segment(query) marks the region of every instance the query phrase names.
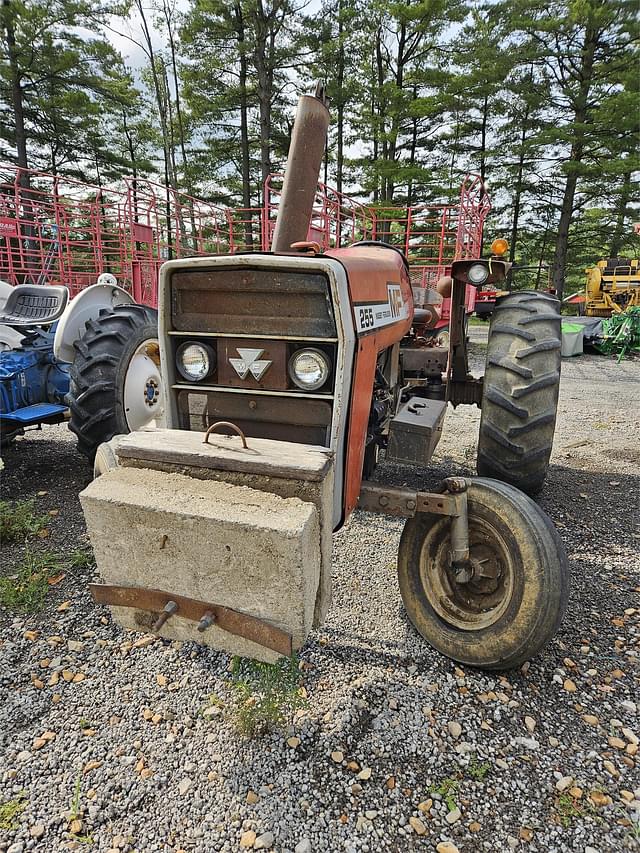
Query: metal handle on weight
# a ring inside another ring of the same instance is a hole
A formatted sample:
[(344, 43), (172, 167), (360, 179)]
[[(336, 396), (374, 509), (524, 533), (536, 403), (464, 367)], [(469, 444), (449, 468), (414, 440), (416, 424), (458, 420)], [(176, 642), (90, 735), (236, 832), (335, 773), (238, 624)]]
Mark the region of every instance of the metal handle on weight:
[(248, 449), (248, 447), (245, 435), (239, 427), (231, 422), (227, 421), (219, 421), (212, 424), (207, 430), (203, 442), (205, 444), (209, 444), (208, 440), (211, 433), (215, 431), (218, 427), (225, 426), (235, 431), (241, 439), (242, 441), (243, 448)]

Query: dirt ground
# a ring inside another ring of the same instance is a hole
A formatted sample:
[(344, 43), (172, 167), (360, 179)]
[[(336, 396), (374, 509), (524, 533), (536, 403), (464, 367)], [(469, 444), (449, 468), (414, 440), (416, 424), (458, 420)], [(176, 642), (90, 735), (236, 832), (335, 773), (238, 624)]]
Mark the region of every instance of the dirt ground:
[[(555, 640), (526, 667), (505, 677), (458, 667), (430, 649), (408, 624), (398, 595), (394, 564), (402, 521), (356, 513), (334, 542), (334, 603), (325, 626), (312, 634), (301, 653), (309, 705), (283, 732), (254, 740), (239, 738), (224, 711), (228, 690), (228, 659), (222, 654), (160, 640), (136, 649), (104, 609), (92, 605), (85, 586), (96, 574), (92, 564), (71, 569), (49, 591), (43, 612), (27, 616), (0, 610), (0, 851), (50, 853), (68, 849), (149, 853), (236, 851), (255, 832), (254, 848), (289, 853), (458, 850), (462, 853), (525, 851), (540, 853), (608, 853), (640, 849), (640, 780), (637, 753), (640, 730), (640, 363), (586, 355), (563, 361), (559, 415), (550, 472), (539, 501), (561, 533), (570, 562), (571, 590), (567, 615)], [(1, 499), (34, 498), (41, 512), (52, 511), (48, 538), (29, 545), (65, 555), (87, 543), (77, 495), (91, 476), (65, 426), (29, 433), (5, 454)], [(429, 472), (382, 464), (380, 479), (428, 487), (449, 474), (473, 474), (479, 411), (463, 407), (448, 415), (443, 438)], [(10, 575), (23, 555), (22, 546), (2, 546), (0, 573)], [(471, 326), (474, 364), (483, 362), (487, 328)], [(22, 803), (12, 824), (3, 823), (3, 805)], [(147, 720), (148, 709), (158, 713), (156, 724)], [(67, 682), (64, 671), (82, 675)]]

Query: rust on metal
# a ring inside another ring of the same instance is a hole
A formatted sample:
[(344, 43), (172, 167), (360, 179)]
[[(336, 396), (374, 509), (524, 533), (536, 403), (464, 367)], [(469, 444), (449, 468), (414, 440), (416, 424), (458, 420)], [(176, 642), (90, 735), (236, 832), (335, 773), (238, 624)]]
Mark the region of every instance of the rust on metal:
[(363, 480), (359, 498), (358, 507), (366, 511), (409, 518), (414, 516), (418, 513), (425, 513), (442, 515), (454, 517), (459, 515), (461, 511), (459, 496), (455, 495), (413, 491), (409, 489), (391, 488)]
[(96, 603), (127, 607), (150, 611), (158, 614), (162, 613), (171, 601), (175, 604), (180, 617), (200, 624), (207, 614), (211, 614), (211, 624), (215, 623), (220, 628), (230, 633), (244, 638), (286, 656), (292, 656), (292, 636), (284, 631), (258, 618), (227, 607), (193, 599), (160, 590), (129, 586), (98, 584), (89, 584), (89, 589), (93, 598)]
[(461, 404), (471, 405), (476, 404), (480, 409), (482, 402), (484, 377), (474, 378), (468, 376), (465, 380), (461, 381), (453, 380), (448, 383), (448, 389), (449, 401), (455, 407)]
[(171, 275), (171, 321), (174, 330), (184, 331), (196, 337), (198, 332), (213, 333), (220, 335), (258, 335), (264, 341), (267, 337), (278, 338), (316, 337), (331, 338), (336, 336), (336, 325), (330, 298), (328, 278), (323, 271), (294, 269), (294, 258), (290, 268), (272, 268), (252, 266), (252, 256), (237, 256), (234, 267), (223, 264), (176, 269)]
[(159, 632), (170, 617), (178, 612), (179, 608), (176, 602), (170, 599), (165, 605), (151, 628), (155, 632)]
[(262, 438), (325, 446), (329, 446), (332, 411), (332, 401), (314, 399), (306, 397), (302, 406), (299, 398), (290, 397), (233, 393), (213, 391), (179, 390), (177, 397), (179, 428), (196, 431), (205, 431), (209, 423), (217, 419), (232, 419), (245, 433), (249, 438)]
[(445, 479), (442, 484), (443, 489), (452, 494), (459, 494), (467, 491), (468, 484), (466, 479), (463, 477), (457, 477), (453, 476)]
[(225, 421), (221, 420), (214, 423), (206, 430), (203, 442), (204, 444), (208, 444), (210, 435), (221, 427), (226, 427), (231, 429), (237, 433), (241, 439), (243, 448), (248, 449), (247, 441), (244, 433), (237, 425), (229, 421)]
[(316, 88), (317, 96), (304, 95), (299, 99), (285, 171), (285, 175), (272, 243), (272, 252), (289, 252), (293, 243), (307, 241), (320, 168), (324, 154), (330, 117), (323, 88)]
[(197, 628), (198, 632), (202, 633), (208, 628), (215, 622), (215, 615), (211, 610), (207, 610), (203, 615), (199, 621)]
[[(287, 370), (288, 353), (286, 341), (234, 338), (221, 337), (216, 340), (218, 365), (216, 385), (239, 388), (246, 390), (286, 390), (291, 386)], [(239, 359), (246, 359), (244, 369), (239, 372), (233, 365), (238, 363)], [(251, 372), (259, 368), (255, 375)]]
[(302, 254), (311, 255), (315, 255), (320, 254), (321, 250), (320, 244), (316, 241), (308, 241), (298, 241), (291, 244), (291, 249)]

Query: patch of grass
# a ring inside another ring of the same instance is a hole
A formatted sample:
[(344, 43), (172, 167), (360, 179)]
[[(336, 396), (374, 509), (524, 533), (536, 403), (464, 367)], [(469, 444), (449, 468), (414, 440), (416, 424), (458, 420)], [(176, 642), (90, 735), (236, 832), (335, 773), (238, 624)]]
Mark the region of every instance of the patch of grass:
[(440, 784), (431, 788), (429, 793), (442, 795), (443, 800), (446, 804), (449, 811), (454, 811), (457, 807), (457, 803), (455, 798), (457, 794), (459, 786), (459, 781), (453, 777), (447, 777)]
[(77, 776), (73, 795), (70, 802), (69, 809), (69, 820), (70, 822), (80, 818), (82, 813), (80, 805), (82, 778), (82, 774), (80, 770)]
[(89, 549), (79, 548), (71, 552), (68, 557), (68, 564), (71, 569), (80, 571), (85, 570), (93, 566), (94, 562), (93, 552)]
[(47, 580), (59, 573), (63, 567), (56, 555), (50, 552), (42, 552), (36, 553), (26, 549), (22, 561), (15, 573), (6, 577), (0, 577), (0, 605), (12, 610), (27, 612), (36, 612), (42, 609), (49, 585)]
[(36, 534), (46, 527), (49, 521), (49, 516), (40, 514), (36, 509), (34, 499), (16, 501), (14, 502), (0, 501), (0, 541), (5, 543), (22, 540)]
[(555, 801), (554, 809), (559, 821), (564, 828), (568, 828), (573, 821), (579, 819), (587, 817), (598, 817), (595, 807), (588, 800), (577, 800), (568, 793), (560, 793)]
[(254, 737), (284, 726), (289, 715), (297, 710), (307, 706), (307, 701), (300, 688), (300, 676), (297, 656), (274, 664), (270, 664), (234, 657), (232, 661), (230, 687), (232, 698), (225, 708), (239, 733), (247, 737)]
[(79, 726), (81, 730), (93, 728), (90, 722), (90, 721), (83, 717), (82, 716), (79, 720)]
[(28, 801), (23, 791), (15, 798), (0, 804), (0, 830), (9, 831), (16, 830), (19, 826), (19, 817), (26, 807)]
[(468, 770), (470, 776), (477, 781), (483, 781), (491, 768), (490, 763), (486, 762), (480, 764), (475, 755), (471, 760)]

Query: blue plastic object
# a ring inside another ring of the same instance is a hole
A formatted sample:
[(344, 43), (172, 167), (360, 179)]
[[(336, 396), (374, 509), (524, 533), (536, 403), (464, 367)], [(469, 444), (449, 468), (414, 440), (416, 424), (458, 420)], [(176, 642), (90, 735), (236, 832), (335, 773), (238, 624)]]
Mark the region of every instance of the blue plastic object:
[(67, 407), (59, 404), (41, 403), (25, 407), (10, 413), (2, 413), (2, 420), (11, 421), (22, 426), (37, 424), (50, 418), (60, 415), (64, 415)]
[(55, 324), (48, 330), (35, 328), (26, 334), (19, 348), (0, 352), (0, 425), (5, 434), (12, 433), (25, 427), (62, 419), (67, 407), (65, 399), (69, 389), (69, 365), (57, 362), (53, 354), (53, 343), (55, 328)]

